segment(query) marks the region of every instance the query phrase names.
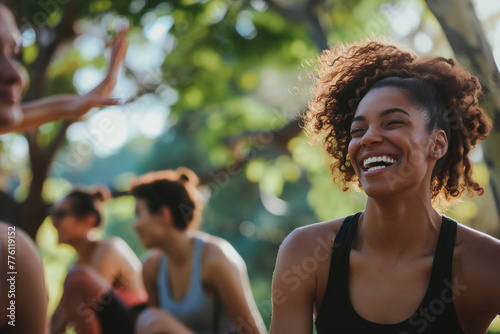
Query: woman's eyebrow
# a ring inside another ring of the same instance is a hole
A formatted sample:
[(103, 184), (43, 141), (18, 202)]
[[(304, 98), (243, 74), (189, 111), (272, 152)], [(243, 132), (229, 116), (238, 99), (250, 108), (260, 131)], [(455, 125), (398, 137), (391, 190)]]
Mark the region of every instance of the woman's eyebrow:
[[(384, 117), (385, 116), (394, 113), (402, 113), (410, 117), (409, 113), (399, 108), (391, 108), (386, 110), (385, 110), (380, 113), (380, 117)], [(355, 117), (354, 117), (351, 123), (355, 122), (356, 121), (363, 121), (367, 119), (363, 116), (357, 116)]]
[(399, 108), (392, 108), (385, 110), (379, 115), (382, 117), (388, 115), (392, 113), (402, 113), (410, 117), (409, 113)]

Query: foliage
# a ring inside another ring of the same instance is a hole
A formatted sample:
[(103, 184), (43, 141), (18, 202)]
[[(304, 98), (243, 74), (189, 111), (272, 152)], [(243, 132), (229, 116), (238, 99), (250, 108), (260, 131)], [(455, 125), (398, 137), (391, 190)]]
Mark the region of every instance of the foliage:
[[(306, 137), (297, 133), (282, 140), (282, 129), (300, 115), (309, 96), (310, 72), (318, 51), (305, 25), (291, 22), (261, 0), (206, 1), (184, 0), (166, 2), (155, 0), (86, 1), (30, 0), (14, 3), (25, 42), (24, 60), (32, 76), (36, 76), (44, 44), (54, 38), (60, 23), (67, 17), (73, 17), (74, 34), (60, 43), (46, 71), (44, 94), (84, 92), (95, 78), (105, 70), (106, 62), (102, 54), (107, 37), (127, 21), (131, 26), (126, 68), (115, 93), (127, 102), (124, 106), (93, 112), (83, 120), (70, 126), (63, 146), (56, 157), (45, 185), (44, 200), (49, 204), (64, 195), (72, 184), (103, 184), (120, 191), (126, 190), (132, 177), (148, 171), (187, 166), (207, 180), (202, 188), (206, 204), (202, 229), (229, 240), (246, 261), (258, 306), (268, 327), (270, 322), (270, 282), (279, 245), (285, 236), (296, 227), (331, 219), (362, 210), (365, 198), (360, 192), (341, 193), (330, 180), (328, 165), (319, 147), (311, 146)], [(328, 28), (327, 40), (332, 44), (390, 31), (389, 18), (409, 3), (416, 6), (419, 1), (404, 1), (387, 4), (384, 0), (322, 1), (322, 21)], [(27, 196), (31, 175), (26, 157), (27, 143), (19, 134), (2, 137), (2, 156), (6, 161), (2, 183), (20, 202)], [(38, 240), (43, 256), (49, 286), (51, 309), (56, 305), (66, 270), (74, 256), (71, 250), (57, 245), (53, 227), (47, 219), (39, 230)], [(103, 237), (118, 235), (125, 239), (139, 256), (145, 252), (132, 229), (134, 201), (130, 196), (123, 196), (107, 202)], [(462, 222), (480, 223), (487, 212), (485, 202), (468, 200), (447, 212)], [(62, 123), (44, 125), (36, 136), (39, 143), (49, 143), (54, 139)], [(489, 231), (498, 234), (496, 220)], [(241, 167), (231, 168), (234, 162), (244, 162)], [(109, 121), (110, 127), (98, 127), (104, 121)]]

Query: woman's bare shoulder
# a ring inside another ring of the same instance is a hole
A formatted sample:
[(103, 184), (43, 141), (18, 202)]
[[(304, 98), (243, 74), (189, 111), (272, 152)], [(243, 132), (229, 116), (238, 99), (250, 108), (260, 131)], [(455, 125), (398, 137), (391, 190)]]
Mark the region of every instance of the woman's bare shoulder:
[(148, 251), (142, 256), (141, 261), (143, 263), (144, 267), (151, 265), (156, 265), (156, 263), (159, 259), (162, 254), (163, 254), (161, 250), (157, 249), (152, 249)]
[(455, 283), (464, 288), (463, 295), (463, 300), (469, 306), (471, 310), (487, 310), (493, 314), (500, 314), (500, 241), (492, 236), (460, 224), (458, 226), (456, 245), (455, 243), (454, 261)]
[(204, 240), (204, 263), (210, 265), (214, 266), (221, 265), (225, 265), (229, 262), (238, 267), (245, 267), (244, 261), (233, 245), (223, 238), (202, 232), (198, 231), (195, 235), (200, 238)]
[[(317, 223), (297, 228), (290, 233), (284, 240), (279, 249), (286, 248), (296, 249), (298, 246), (303, 245), (299, 249), (303, 250), (306, 248), (310, 249), (315, 244), (322, 246), (325, 242), (330, 244), (330, 247), (333, 243), (333, 240), (338, 232), (345, 218), (339, 218), (334, 220)], [(308, 248), (303, 246), (308, 245)]]
[(500, 241), (492, 236), (462, 224), (458, 224), (456, 243), (456, 247), (460, 252), (464, 261), (470, 261), (474, 262), (482, 259), (485, 260), (493, 260), (500, 264)]
[(467, 273), (472, 274), (474, 270), (479, 270), (478, 274), (482, 273), (491, 272), (495, 268), (500, 276), (500, 240), (497, 239), (487, 234), (464, 225), (458, 224), (457, 236), (455, 246), (455, 254), (458, 254), (458, 258), (460, 262), (460, 267)]

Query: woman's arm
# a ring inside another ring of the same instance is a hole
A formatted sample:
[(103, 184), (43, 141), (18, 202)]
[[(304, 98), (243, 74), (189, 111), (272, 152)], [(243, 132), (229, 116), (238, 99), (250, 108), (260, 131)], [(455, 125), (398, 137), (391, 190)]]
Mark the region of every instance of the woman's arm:
[(149, 297), (148, 301), (148, 305), (152, 307), (159, 307), (157, 287), (157, 282), (156, 282), (158, 262), (161, 254), (161, 252), (157, 250), (152, 250), (145, 255), (143, 261), (143, 279), (145, 287)]
[(50, 322), (51, 329), (51, 333), (59, 334), (60, 333), (65, 333), (68, 321), (62, 305), (59, 303), (56, 309), (52, 315)]
[[(500, 241), (490, 236), (467, 227), (459, 225), (459, 229), (457, 233), (457, 243), (455, 252), (461, 260), (456, 262), (454, 274), (452, 281), (454, 288), (455, 306), (461, 325), (465, 332), (484, 332), (494, 318), (500, 314)], [(457, 255), (455, 255), (454, 262), (455, 262)]]
[(214, 242), (210, 242), (205, 245), (206, 277), (211, 286), (213, 286), (218, 296), (228, 312), (236, 326), (238, 333), (267, 333), (265, 326), (252, 294), (245, 263), (241, 257), (237, 252), (229, 243), (224, 240), (217, 238)]
[(294, 231), (288, 236), (280, 247), (273, 276), (272, 291), (273, 314), (271, 324), (270, 333), (292, 333), (303, 334), (312, 333), (313, 325), (313, 311), (316, 289), (316, 277), (312, 274), (299, 273), (297, 269), (310, 255), (306, 253), (308, 248), (315, 243), (304, 236), (304, 232), (299, 229)]
[(45, 98), (32, 101), (22, 104), (23, 113), (23, 117), (20, 122), (9, 125), (0, 129), (0, 133), (16, 132), (20, 132), (32, 130), (45, 123), (61, 119), (74, 119), (80, 117), (93, 108), (118, 104), (120, 100), (109, 98), (113, 90), (116, 83), (118, 74), (126, 52), (127, 44), (125, 39), (128, 29), (123, 29), (118, 33), (113, 46), (108, 73), (101, 83), (91, 91), (84, 95), (69, 95)]
[(46, 292), (43, 266), (35, 244), (21, 229), (4, 223), (0, 223), (1, 265), (2, 293), (0, 297), (2, 308), (0, 312), (0, 327), (6, 326), (6, 333), (22, 333), (45, 334), (47, 330), (48, 317), (47, 312), (48, 297)]
[(136, 275), (141, 275), (142, 269), (142, 264), (128, 244), (122, 239), (118, 237), (113, 237), (106, 240), (100, 241), (98, 247), (92, 255), (91, 265), (112, 287), (117, 279), (121, 280), (119, 283), (125, 288), (131, 289), (130, 284), (134, 284), (133, 289), (143, 289), (142, 277), (133, 277)]

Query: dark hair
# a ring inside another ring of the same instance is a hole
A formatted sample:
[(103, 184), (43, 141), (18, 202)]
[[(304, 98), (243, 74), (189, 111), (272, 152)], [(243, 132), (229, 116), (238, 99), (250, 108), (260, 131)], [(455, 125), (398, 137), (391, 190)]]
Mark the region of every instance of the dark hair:
[(380, 39), (357, 43), (345, 46), (341, 45), (323, 52), (319, 60), (318, 74), (312, 91), (314, 96), (309, 103), (305, 119), (306, 127), (316, 135), (322, 135), (323, 147), (334, 160), (330, 167), (336, 181), (343, 184), (343, 191), (350, 189), (349, 184), (358, 180), (348, 155), (348, 146), (351, 139), (350, 126), (358, 105), (362, 98), (374, 87), (393, 86), (402, 88), (411, 101), (422, 108), (427, 119), (427, 130), (444, 129), (448, 138), (448, 153), (436, 163), (431, 182), (431, 196), (433, 200), (441, 194), (447, 200), (460, 197), (463, 192), (483, 194), (484, 190), (472, 177), (472, 163), (468, 156), (472, 148), (481, 140), (486, 138), (491, 126), (491, 121), (478, 104), (478, 99), (481, 89), (478, 79), (454, 60), (441, 57), (418, 57), (412, 52)]
[(196, 187), (199, 181), (194, 172), (186, 168), (181, 167), (176, 170), (168, 170), (148, 173), (138, 178), (134, 183), (130, 192), (137, 198), (144, 199), (150, 212), (154, 214), (159, 212), (162, 206), (166, 206), (170, 208), (174, 223), (177, 228), (184, 230), (188, 228), (196, 227), (199, 223), (201, 216), (202, 203), (198, 199), (198, 193)]
[(89, 188), (89, 190), (74, 190), (64, 197), (69, 201), (71, 206), (72, 211), (74, 215), (81, 218), (89, 214), (95, 215), (96, 220), (95, 227), (99, 227), (102, 221), (101, 208), (102, 202), (109, 198), (109, 190), (104, 188), (100, 189), (95, 189)]

